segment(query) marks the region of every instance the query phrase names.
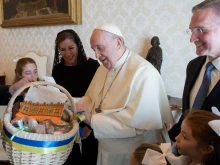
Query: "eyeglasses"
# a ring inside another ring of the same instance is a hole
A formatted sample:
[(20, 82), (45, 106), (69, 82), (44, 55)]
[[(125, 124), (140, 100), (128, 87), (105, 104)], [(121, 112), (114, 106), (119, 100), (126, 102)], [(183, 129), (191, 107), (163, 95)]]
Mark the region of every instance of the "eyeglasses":
[(204, 33), (209, 31), (209, 30), (204, 28), (198, 27), (199, 28), (194, 28), (186, 30), (186, 33), (191, 36), (193, 34), (197, 36), (203, 35)]
[(220, 25), (215, 25), (208, 28), (204, 27), (198, 27), (186, 30), (187, 34), (191, 36), (193, 34), (197, 36), (203, 35), (203, 34), (208, 32), (213, 28), (218, 26)]

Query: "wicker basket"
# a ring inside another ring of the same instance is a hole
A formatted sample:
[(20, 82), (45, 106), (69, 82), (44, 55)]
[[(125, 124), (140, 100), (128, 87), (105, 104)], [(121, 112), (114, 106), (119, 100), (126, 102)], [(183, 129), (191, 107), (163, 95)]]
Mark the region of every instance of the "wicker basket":
[[(18, 133), (14, 133), (19, 129), (16, 128), (10, 123), (12, 114), (12, 109), (15, 98), (25, 89), (31, 86), (48, 85), (56, 87), (66, 94), (71, 103), (72, 109), (75, 115), (74, 104), (71, 95), (62, 87), (56, 84), (41, 81), (30, 83), (18, 89), (12, 97), (9, 103), (6, 111), (4, 115), (3, 124), (2, 139), (3, 147), (5, 150), (12, 165), (60, 165), (64, 164), (70, 153), (72, 149), (75, 139), (78, 134), (78, 126), (79, 128), (78, 122), (74, 119), (70, 122), (74, 125), (70, 132), (60, 135), (41, 134), (31, 133), (24, 131), (19, 131)], [(73, 113), (68, 111), (67, 111), (72, 119)], [(13, 134), (17, 134), (12, 140), (10, 139)]]

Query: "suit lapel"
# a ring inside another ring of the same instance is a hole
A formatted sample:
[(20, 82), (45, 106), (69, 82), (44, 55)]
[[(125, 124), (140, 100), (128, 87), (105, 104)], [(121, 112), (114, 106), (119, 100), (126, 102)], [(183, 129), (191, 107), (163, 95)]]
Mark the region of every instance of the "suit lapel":
[(219, 103), (220, 97), (220, 79), (209, 94), (205, 100), (203, 104), (202, 109), (206, 109), (211, 111), (211, 107), (214, 106), (218, 108), (220, 111), (219, 107), (220, 109), (220, 101)]
[(183, 99), (187, 99), (182, 101), (186, 105), (183, 105), (183, 109), (189, 109), (190, 91), (191, 93), (192, 87), (193, 87), (200, 72), (202, 67), (206, 60), (206, 56), (200, 56), (202, 57), (198, 57), (195, 61), (191, 63), (189, 67), (187, 72), (187, 76), (185, 84), (184, 93)]

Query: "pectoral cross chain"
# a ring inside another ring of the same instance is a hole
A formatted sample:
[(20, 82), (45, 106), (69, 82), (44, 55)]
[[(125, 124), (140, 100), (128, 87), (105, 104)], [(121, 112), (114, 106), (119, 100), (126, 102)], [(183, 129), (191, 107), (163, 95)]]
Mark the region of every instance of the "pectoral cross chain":
[[(98, 107), (98, 108), (95, 109), (96, 113), (101, 113), (102, 112), (101, 107), (103, 102), (106, 97), (107, 93), (109, 92), (112, 85), (117, 76), (121, 70), (127, 59), (130, 53), (130, 50), (127, 56), (122, 65), (116, 74), (114, 78), (110, 84), (108, 88), (108, 89), (104, 95), (103, 99), (102, 97), (100, 98), (102, 98), (100, 103)], [(102, 96), (103, 96), (104, 89), (107, 77), (107, 76), (106, 74), (105, 82), (103, 87)]]
[(98, 107), (98, 108), (95, 109), (96, 113), (101, 113), (102, 112), (101, 107), (101, 103)]

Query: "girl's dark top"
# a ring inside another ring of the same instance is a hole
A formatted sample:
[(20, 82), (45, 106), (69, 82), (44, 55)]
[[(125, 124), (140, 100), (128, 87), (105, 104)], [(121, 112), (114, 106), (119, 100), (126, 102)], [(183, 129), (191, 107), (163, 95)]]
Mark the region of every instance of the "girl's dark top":
[(56, 83), (64, 87), (72, 96), (73, 97), (80, 97), (84, 96), (96, 71), (99, 66), (99, 65), (98, 61), (91, 58), (89, 58), (85, 63), (84, 65), (80, 66), (79, 65), (73, 66), (65, 66), (63, 62), (60, 63), (55, 66), (52, 72), (52, 77), (55, 79)]
[[(9, 87), (11, 86), (5, 85), (0, 85), (0, 105), (8, 105), (9, 102), (12, 96), (11, 95), (9, 92)], [(15, 103), (19, 101), (20, 102), (21, 102), (25, 99), (24, 98), (23, 96), (17, 96), (14, 102)]]
[(0, 105), (7, 105), (11, 97), (11, 94), (9, 92), (9, 86), (4, 85), (0, 85)]

